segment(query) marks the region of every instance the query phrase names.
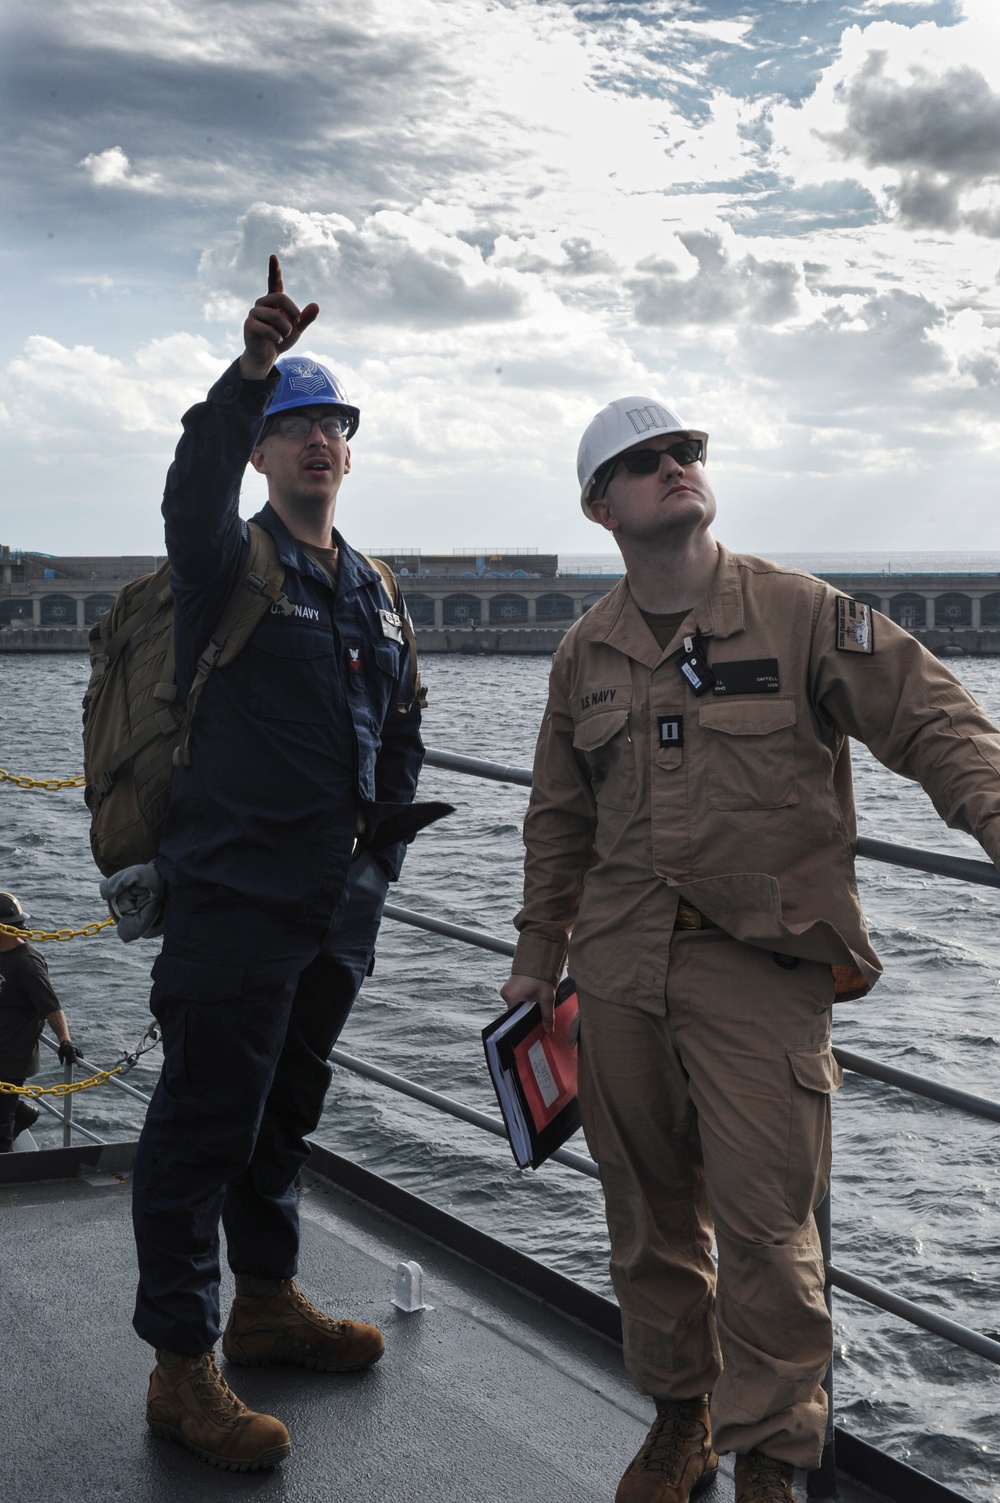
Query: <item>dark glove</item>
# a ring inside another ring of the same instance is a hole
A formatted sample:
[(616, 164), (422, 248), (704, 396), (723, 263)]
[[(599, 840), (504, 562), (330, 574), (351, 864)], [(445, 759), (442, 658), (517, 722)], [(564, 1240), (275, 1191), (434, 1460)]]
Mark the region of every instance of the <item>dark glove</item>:
[(59, 1042), (58, 1049), (58, 1059), (62, 1065), (73, 1064), (83, 1059), (82, 1050), (70, 1039)]

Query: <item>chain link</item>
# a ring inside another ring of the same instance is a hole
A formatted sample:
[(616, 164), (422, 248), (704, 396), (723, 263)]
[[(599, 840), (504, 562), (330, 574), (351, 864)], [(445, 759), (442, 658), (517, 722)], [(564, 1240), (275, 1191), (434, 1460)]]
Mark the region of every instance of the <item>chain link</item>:
[(19, 775), (10, 773), (0, 767), (0, 783), (7, 782), (22, 790), (35, 790), (56, 791), (66, 788), (86, 786), (86, 778), (83, 774), (69, 778), (58, 778), (36, 779), (26, 775)]
[(89, 937), (94, 936), (116, 922), (111, 916), (103, 920), (92, 922), (78, 929), (63, 928), (50, 931), (39, 929), (22, 928), (0, 923), (0, 934), (40, 942), (50, 941), (67, 942), (77, 937)]
[(46, 1096), (59, 1098), (74, 1094), (103, 1084), (114, 1076), (128, 1073), (144, 1053), (155, 1047), (160, 1040), (160, 1032), (157, 1025), (151, 1024), (144, 1033), (137, 1048), (130, 1053), (124, 1055), (114, 1067), (100, 1071), (84, 1080), (72, 1082), (64, 1082), (48, 1087), (26, 1085), (16, 1086), (8, 1082), (0, 1081), (0, 1096), (7, 1095), (21, 1096), (30, 1099)]

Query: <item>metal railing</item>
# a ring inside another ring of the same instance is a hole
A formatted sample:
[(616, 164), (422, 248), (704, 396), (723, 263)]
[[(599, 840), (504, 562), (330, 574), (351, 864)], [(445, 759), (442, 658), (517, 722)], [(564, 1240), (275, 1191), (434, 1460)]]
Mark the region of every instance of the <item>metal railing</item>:
[[(833, 1264), (827, 1205), (818, 1217), (829, 1284), (1000, 1366), (1000, 1340), (967, 1328)], [(990, 1121), (1000, 1122), (1000, 1103), (835, 1046), (833, 1052), (843, 1069)], [(864, 858), (989, 887), (1000, 888), (1000, 873), (991, 863), (859, 837), (856, 854)], [(499, 1137), (508, 1136), (501, 1120), (335, 1047), (330, 1062)], [(386, 903), (384, 917), (434, 934), (511, 958), (515, 944), (478, 930)], [(428, 747), (424, 762), (429, 766), (522, 787), (531, 787), (531, 770)], [(72, 1096), (65, 1096), (62, 1113), (43, 1098), (35, 1098), (46, 1111), (64, 1119), (64, 1142), (74, 1131), (99, 1144), (105, 1141), (72, 1118)], [(567, 1167), (595, 1179), (599, 1169), (590, 1157), (561, 1148), (552, 1157)], [(126, 1081), (113, 1076), (108, 1083), (147, 1105), (150, 1098)], [(58, 1047), (46, 1038), (42, 1041), (54, 1050)], [(81, 1061), (85, 1068), (96, 1069), (88, 1060)]]
[[(824, 1246), (829, 1284), (1000, 1365), (1000, 1341), (964, 1327), (832, 1264), (828, 1236)], [(843, 1069), (988, 1120), (1000, 1123), (1000, 1103), (835, 1046), (833, 1053)], [(1000, 873), (991, 863), (860, 837), (856, 850), (860, 857), (1000, 889)], [(429, 766), (522, 787), (531, 787), (531, 770), (428, 747), (424, 761)], [(385, 914), (394, 920), (508, 956), (514, 955), (515, 945), (490, 935), (387, 904)], [(435, 1095), (376, 1068), (336, 1050), (331, 1057), (344, 1066), (423, 1100)], [(578, 1162), (570, 1166), (596, 1176), (594, 1161), (573, 1154)], [(488, 1130), (503, 1133), (502, 1125), (488, 1119)], [(443, 1110), (450, 1110), (443, 1097), (433, 1103)]]

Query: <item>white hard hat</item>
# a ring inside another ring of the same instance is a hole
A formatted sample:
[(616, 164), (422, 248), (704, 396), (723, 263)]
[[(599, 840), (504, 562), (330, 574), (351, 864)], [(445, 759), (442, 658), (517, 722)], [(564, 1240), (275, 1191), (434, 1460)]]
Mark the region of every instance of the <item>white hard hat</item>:
[(591, 504), (595, 476), (607, 461), (635, 445), (639, 440), (666, 434), (700, 439), (704, 445), (703, 458), (707, 456), (707, 432), (686, 427), (677, 414), (657, 398), (646, 396), (630, 396), (613, 400), (595, 416), (583, 434), (577, 455), (577, 468), (581, 489), (581, 504), (585, 514), (592, 519)]

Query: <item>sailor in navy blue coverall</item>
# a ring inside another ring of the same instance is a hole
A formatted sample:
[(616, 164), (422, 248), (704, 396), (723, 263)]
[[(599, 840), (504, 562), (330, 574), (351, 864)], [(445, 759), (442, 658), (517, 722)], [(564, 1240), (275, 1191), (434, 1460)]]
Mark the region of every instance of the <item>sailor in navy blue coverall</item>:
[[(367, 852), (380, 818), (412, 800), (423, 753), (406, 640), (376, 570), (331, 528), (358, 411), (345, 402), (345, 433), (327, 433), (330, 395), (313, 397), (329, 373), (305, 360), (286, 363), (307, 373), (300, 410), (312, 423), (303, 437), (264, 414), (289, 377), (273, 365), (319, 310), (298, 310), (284, 295), (275, 257), (268, 290), (247, 319), (245, 353), (187, 415), (162, 502), (174, 594), (178, 685), (182, 696), (228, 596), (241, 578), (248, 542), (237, 508), (247, 461), (267, 477), (269, 501), (255, 518), (277, 543), (291, 615), (272, 607), (234, 662), (210, 675), (194, 719), (190, 767), (177, 769), (157, 866), (166, 881), (163, 948), (154, 965), (151, 1008), (162, 1028), (165, 1061), (139, 1143), (134, 1176), (134, 1223), (140, 1274), (134, 1328), (161, 1353), (209, 1357), (219, 1335), (219, 1222), (224, 1227), (230, 1268), (266, 1289), (296, 1274), (299, 1242), (294, 1180), (308, 1153), (304, 1139), (316, 1127), (332, 1072), (327, 1059), (370, 962), (389, 879), (397, 876), (405, 845)], [(193, 1442), (186, 1432), (174, 1435), (208, 1460), (242, 1469), (282, 1458), (225, 1460), (227, 1440)], [(160, 1433), (184, 1427), (168, 1408)]]

